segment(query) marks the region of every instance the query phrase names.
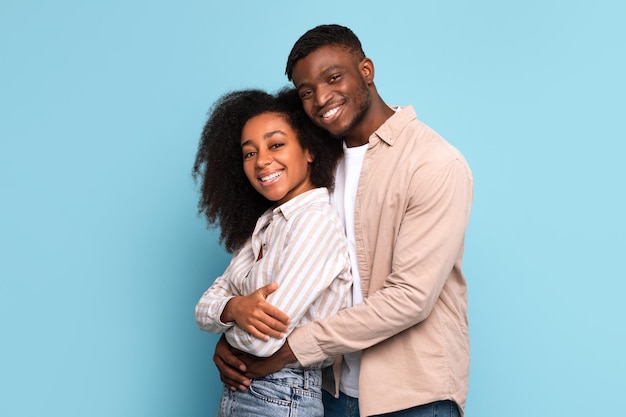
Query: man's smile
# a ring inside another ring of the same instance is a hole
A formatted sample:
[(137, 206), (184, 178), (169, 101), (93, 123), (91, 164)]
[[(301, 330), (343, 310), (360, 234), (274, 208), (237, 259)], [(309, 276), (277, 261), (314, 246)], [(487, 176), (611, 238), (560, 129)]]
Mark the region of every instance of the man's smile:
[(328, 119), (335, 115), (338, 112), (339, 108), (340, 107), (336, 107), (326, 112), (322, 115), (322, 118)]

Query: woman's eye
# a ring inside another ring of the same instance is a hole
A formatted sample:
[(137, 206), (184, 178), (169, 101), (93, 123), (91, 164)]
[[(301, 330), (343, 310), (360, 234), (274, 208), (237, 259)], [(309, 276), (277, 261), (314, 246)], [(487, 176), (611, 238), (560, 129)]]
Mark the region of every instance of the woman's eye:
[(282, 143), (275, 143), (270, 146), (270, 149), (277, 149), (285, 145)]
[(254, 152), (246, 152), (248, 153), (244, 153), (243, 156), (244, 159), (248, 159), (252, 157), (257, 153)]

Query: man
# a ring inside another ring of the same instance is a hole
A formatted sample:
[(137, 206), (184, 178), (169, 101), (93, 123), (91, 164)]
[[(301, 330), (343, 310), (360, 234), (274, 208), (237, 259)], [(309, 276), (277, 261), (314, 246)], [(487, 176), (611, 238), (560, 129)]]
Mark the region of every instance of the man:
[[(304, 366), (334, 355), (343, 355), (344, 361), (335, 363), (334, 382), (326, 386), (333, 395), (325, 397), (325, 416), (375, 416), (419, 416), (426, 415), (457, 416), (463, 413), (467, 394), (469, 367), (469, 346), (466, 283), (461, 268), (464, 239), (472, 197), (472, 175), (462, 155), (435, 132), (418, 120), (412, 107), (391, 108), (381, 99), (374, 84), (374, 64), (363, 53), (360, 42), (350, 29), (336, 25), (322, 25), (308, 31), (295, 44), (288, 58), (286, 73), (299, 92), (305, 111), (312, 120), (344, 143), (345, 156), (337, 170), (334, 203), (344, 220), (350, 242), (354, 277), (354, 306), (326, 319), (305, 325), (292, 332), (281, 349), (270, 358), (255, 358), (233, 351), (220, 340), (214, 358), (224, 383), (234, 389), (247, 389), (249, 379), (272, 372), (297, 359)], [(265, 325), (276, 330), (283, 329), (279, 312), (273, 314), (268, 303)], [(263, 287), (257, 291), (264, 297), (272, 290)]]

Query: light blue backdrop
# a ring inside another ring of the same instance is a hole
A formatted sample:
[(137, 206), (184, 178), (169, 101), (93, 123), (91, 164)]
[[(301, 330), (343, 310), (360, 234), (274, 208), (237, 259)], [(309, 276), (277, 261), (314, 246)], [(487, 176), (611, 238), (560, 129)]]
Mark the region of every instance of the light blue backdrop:
[(475, 202), (467, 237), (465, 265), (469, 286), (472, 351), (471, 381), (467, 417), (619, 415), (626, 383), (623, 251), (626, 247), (624, 167), (626, 91), (626, 3), (622, 1), (459, 1), (329, 2), (92, 1), (1, 0), (0, 11), (0, 416), (213, 416), (221, 389), (211, 358), (216, 337), (199, 331), (193, 319), (194, 302), (228, 263), (228, 257), (196, 212), (197, 191), (189, 173), (208, 106), (223, 92), (246, 86), (275, 90), (287, 84), (283, 64), (294, 41), (306, 30), (320, 23), (342, 23), (359, 34), (367, 54), (375, 61), (378, 90), (389, 104), (414, 104), (419, 116), (465, 153), (475, 175)]

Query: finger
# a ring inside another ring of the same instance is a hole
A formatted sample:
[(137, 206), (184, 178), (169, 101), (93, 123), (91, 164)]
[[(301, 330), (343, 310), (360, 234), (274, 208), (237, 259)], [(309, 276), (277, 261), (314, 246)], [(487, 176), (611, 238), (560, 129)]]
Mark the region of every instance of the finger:
[(285, 337), (288, 327), (275, 320), (268, 320), (269, 325), (262, 323), (257, 324), (257, 331), (269, 336), (275, 338), (279, 339)]
[(220, 376), (220, 380), (227, 386), (232, 390), (241, 389), (239, 390), (245, 391), (250, 384), (250, 379), (248, 378), (236, 369), (229, 366), (223, 362), (218, 358), (214, 360), (219, 370)]
[(241, 384), (238, 381), (230, 379), (220, 374), (220, 379), (225, 386), (230, 390), (233, 391), (237, 391), (238, 389), (242, 391), (246, 391), (248, 387), (247, 385)]
[[(279, 310), (268, 304), (264, 307), (263, 311), (251, 318), (249, 325), (256, 327), (257, 330), (263, 333), (273, 335), (275, 338), (277, 333), (284, 333), (288, 331), (288, 326), (289, 320), (287, 316)], [(272, 314), (280, 313), (279, 314), (280, 319), (275, 318)]]
[(224, 368), (228, 367), (238, 369), (242, 372), (246, 370), (245, 364), (239, 357), (235, 355), (231, 347), (226, 341), (224, 336), (222, 336), (216, 345), (213, 357), (213, 359), (220, 372), (224, 372)]
[(270, 337), (277, 337), (275, 336), (262, 331), (253, 325), (248, 325), (246, 326), (242, 326), (244, 330), (254, 337), (264, 341), (268, 341)]
[(276, 329), (284, 329), (286, 332), (287, 326), (290, 322), (290, 319), (288, 315), (277, 308), (271, 305), (265, 311), (268, 316), (270, 316), (274, 319), (274, 323), (265, 323)]
[(277, 282), (273, 282), (271, 283), (258, 289), (257, 290), (258, 295), (259, 293), (264, 299), (268, 298), (266, 297), (278, 289), (278, 284)]

